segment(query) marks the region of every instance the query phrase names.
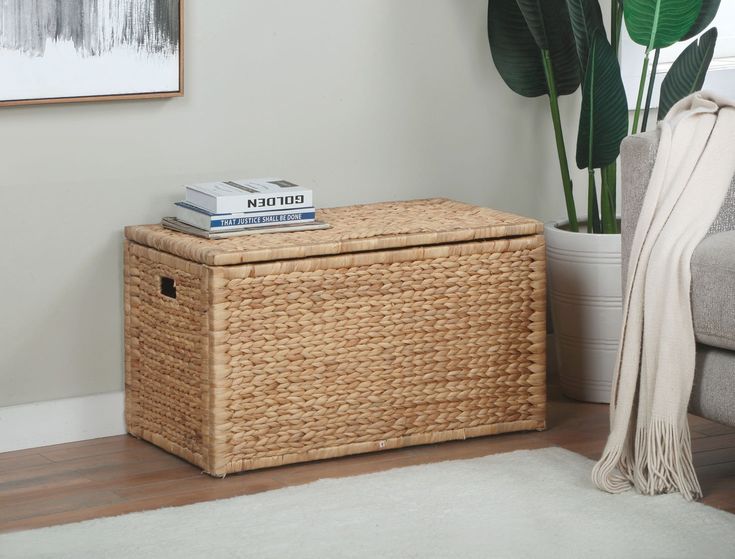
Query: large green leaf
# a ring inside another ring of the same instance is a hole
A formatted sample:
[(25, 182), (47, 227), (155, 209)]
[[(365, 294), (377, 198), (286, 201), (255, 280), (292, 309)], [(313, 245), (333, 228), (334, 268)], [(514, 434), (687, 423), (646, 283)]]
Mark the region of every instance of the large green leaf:
[(489, 0), (488, 11), (488, 37), (494, 63), (500, 75), (511, 90), (525, 97), (535, 97), (548, 94), (548, 88), (543, 65), (542, 55), (517, 5), (515, 0)]
[(589, 48), (594, 31), (598, 29), (604, 30), (603, 20), (601, 11), (598, 0), (567, 0), (567, 5), (570, 16), (580, 66), (583, 75), (587, 64)]
[(713, 20), (716, 15), (720, 5), (720, 0), (702, 0), (702, 5), (698, 16), (696, 20), (685, 36), (681, 39), (685, 40), (689, 39), (697, 35), (705, 29)]
[(658, 113), (658, 120), (663, 119), (675, 103), (694, 92), (701, 90), (714, 53), (718, 34), (717, 28), (712, 28), (690, 44), (677, 58), (672, 65), (662, 83)]
[(625, 0), (624, 7), (624, 17), (627, 30), (633, 41), (646, 47), (648, 52), (657, 48), (663, 48), (669, 46), (682, 39), (687, 33), (695, 22), (700, 12), (702, 5), (702, 0)]
[[(554, 79), (558, 94), (565, 95), (573, 93), (579, 87), (580, 77), (574, 45), (574, 41), (565, 0), (543, 0), (543, 9), (539, 8), (536, 14), (543, 25), (543, 48), (538, 44), (516, 0), (489, 0), (488, 9), (488, 34), (493, 60), (503, 80), (514, 92), (527, 97), (535, 97), (549, 93), (543, 63), (542, 48), (549, 51), (554, 73)], [(534, 25), (537, 32), (539, 25)], [(558, 10), (560, 5), (563, 11)]]
[(549, 51), (551, 58), (558, 93), (562, 95), (574, 93), (582, 80), (575, 52), (575, 40), (567, 5), (565, 0), (515, 0), (539, 48)]
[(553, 31), (548, 25), (545, 16), (547, 12), (544, 8), (544, 4), (550, 0), (515, 0), (525, 19), (529, 29), (535, 40), (539, 48), (550, 50), (551, 38)]
[(627, 134), (628, 118), (627, 100), (618, 62), (614, 50), (602, 32), (598, 30), (593, 34), (583, 88), (583, 96), (578, 135), (576, 159), (578, 167), (591, 169), (605, 167), (616, 160), (620, 151), (620, 143)]

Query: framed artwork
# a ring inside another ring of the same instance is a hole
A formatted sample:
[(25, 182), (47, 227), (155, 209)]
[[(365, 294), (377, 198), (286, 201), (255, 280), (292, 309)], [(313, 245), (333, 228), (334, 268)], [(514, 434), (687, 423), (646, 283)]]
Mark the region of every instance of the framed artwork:
[(32, 104), (183, 96), (183, 0), (0, 0), (0, 106)]

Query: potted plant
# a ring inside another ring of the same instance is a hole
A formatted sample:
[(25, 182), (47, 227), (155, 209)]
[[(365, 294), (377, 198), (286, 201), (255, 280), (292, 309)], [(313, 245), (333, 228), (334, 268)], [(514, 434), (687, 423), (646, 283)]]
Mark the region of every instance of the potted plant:
[[(545, 227), (551, 308), (562, 391), (572, 398), (608, 403), (622, 319), (620, 218), (616, 206), (617, 163), (622, 139), (628, 134), (629, 116), (626, 94), (617, 59), (623, 19), (631, 39), (646, 48), (631, 133), (646, 129), (660, 50), (698, 35), (713, 21), (721, 0), (611, 0), (609, 38), (606, 32), (599, 0), (488, 0), (488, 35), (493, 60), (503, 80), (514, 92), (527, 97), (548, 96), (568, 218), (550, 223)], [(693, 41), (675, 60), (662, 83), (658, 116), (661, 120), (674, 103), (701, 88), (714, 51), (718, 31), (714, 28)], [(582, 95), (575, 157), (578, 168), (588, 170), (586, 216), (577, 213), (557, 97), (574, 93), (581, 85)]]

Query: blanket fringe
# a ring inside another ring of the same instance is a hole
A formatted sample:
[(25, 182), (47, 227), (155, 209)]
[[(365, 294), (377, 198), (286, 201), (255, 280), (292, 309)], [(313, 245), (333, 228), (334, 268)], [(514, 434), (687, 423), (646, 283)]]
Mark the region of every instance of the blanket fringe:
[(660, 418), (653, 418), (648, 426), (637, 428), (635, 436), (635, 446), (632, 460), (623, 445), (607, 446), (592, 472), (592, 481), (599, 488), (610, 493), (621, 493), (634, 486), (638, 492), (647, 495), (653, 495), (678, 492), (689, 501), (697, 500), (702, 497), (702, 491), (693, 466), (689, 427), (685, 420), (680, 426), (674, 422)]
[(600, 489), (615, 494), (624, 492), (630, 488), (632, 484), (630, 478), (624, 474), (630, 469), (626, 467), (627, 465), (627, 460), (623, 453), (623, 447), (618, 445), (611, 448), (606, 447), (600, 460), (596, 463), (592, 471), (592, 482)]
[(661, 418), (652, 418), (650, 424), (637, 428), (635, 440), (634, 486), (643, 494), (650, 495), (678, 492), (690, 501), (702, 498), (702, 491), (693, 466), (690, 431), (686, 421), (674, 421)]

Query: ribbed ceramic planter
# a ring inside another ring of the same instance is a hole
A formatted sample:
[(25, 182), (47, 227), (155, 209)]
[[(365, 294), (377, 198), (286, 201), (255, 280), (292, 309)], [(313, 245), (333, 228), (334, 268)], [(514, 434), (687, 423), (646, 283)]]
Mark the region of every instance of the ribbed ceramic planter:
[(621, 235), (574, 233), (564, 229), (568, 221), (545, 224), (547, 250), (548, 288), (550, 299), (559, 375), (563, 392), (574, 399), (593, 402), (609, 402), (622, 321), (621, 256)]

